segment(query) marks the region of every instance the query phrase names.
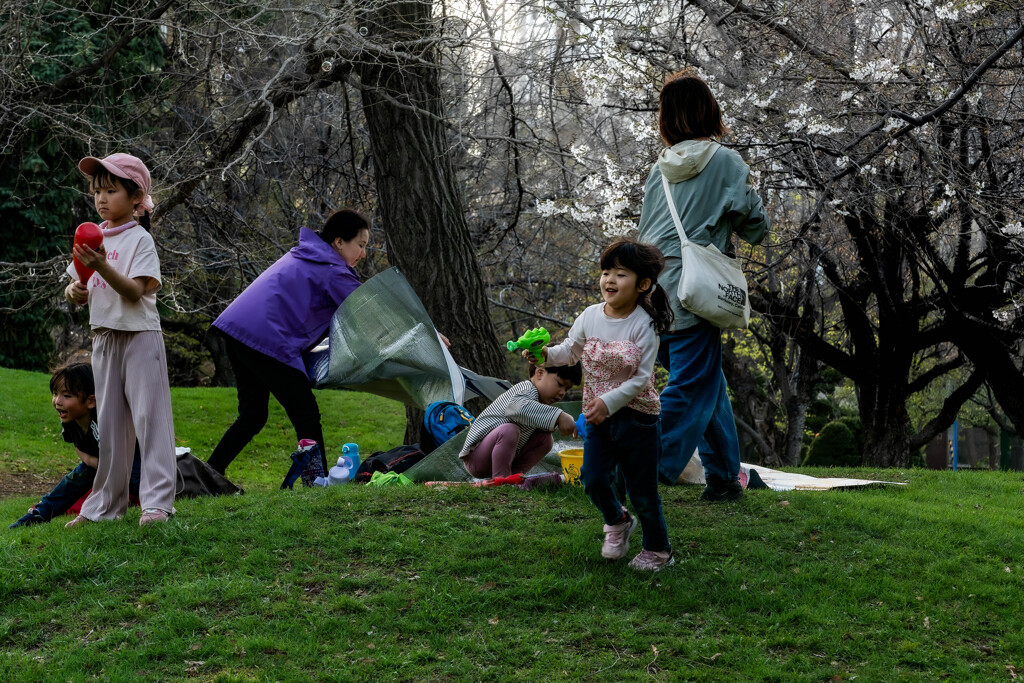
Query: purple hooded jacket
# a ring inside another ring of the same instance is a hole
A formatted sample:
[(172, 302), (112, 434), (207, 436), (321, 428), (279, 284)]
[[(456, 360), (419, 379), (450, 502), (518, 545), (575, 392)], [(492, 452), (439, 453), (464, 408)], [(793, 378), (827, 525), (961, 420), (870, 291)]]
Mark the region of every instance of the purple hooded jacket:
[(325, 242), (312, 230), (301, 227), (298, 244), (254, 280), (224, 311), (212, 325), (247, 346), (307, 374), (301, 353), (323, 338), (332, 317), (342, 302), (361, 284), (356, 273), (329, 244)]

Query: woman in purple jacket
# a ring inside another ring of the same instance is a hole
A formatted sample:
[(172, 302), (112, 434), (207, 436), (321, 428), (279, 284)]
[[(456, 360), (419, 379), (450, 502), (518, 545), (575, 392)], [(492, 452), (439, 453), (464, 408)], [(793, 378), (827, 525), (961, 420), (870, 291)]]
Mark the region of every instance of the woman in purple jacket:
[(331, 318), (341, 304), (361, 283), (353, 267), (365, 256), (370, 232), (369, 221), (355, 210), (340, 210), (331, 215), (319, 233), (300, 227), (299, 243), (253, 281), (212, 324), (226, 339), (226, 348), (236, 379), (238, 402), (238, 417), (221, 439), (207, 462), (221, 474), (267, 422), (269, 395), (273, 394), (285, 410), (295, 430), (297, 440), (312, 439), (320, 445), (320, 471), (326, 471), (325, 449), (319, 411), (301, 354), (325, 336)]

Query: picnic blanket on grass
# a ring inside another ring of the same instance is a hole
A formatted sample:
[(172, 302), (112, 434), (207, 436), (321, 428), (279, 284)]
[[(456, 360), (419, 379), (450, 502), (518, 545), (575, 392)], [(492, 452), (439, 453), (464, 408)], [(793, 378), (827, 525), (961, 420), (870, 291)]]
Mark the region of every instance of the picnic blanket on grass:
[[(741, 462), (740, 469), (740, 480), (743, 487), (752, 489), (767, 488), (777, 491), (806, 490), (811, 491), (820, 491), (878, 485), (906, 485), (906, 482), (898, 482), (838, 477), (816, 477), (804, 474), (782, 471)], [(695, 452), (676, 483), (705, 484), (704, 471), (699, 457)]]

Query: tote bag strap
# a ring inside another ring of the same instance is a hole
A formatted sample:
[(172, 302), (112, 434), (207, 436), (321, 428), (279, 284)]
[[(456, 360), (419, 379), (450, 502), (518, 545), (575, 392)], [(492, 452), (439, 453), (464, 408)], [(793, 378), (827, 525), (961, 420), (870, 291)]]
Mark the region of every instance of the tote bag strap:
[(669, 209), (680, 239), (682, 247), (689, 242), (682, 225), (672, 196), (670, 190), (668, 181), (663, 173), (661, 176), (665, 195)]

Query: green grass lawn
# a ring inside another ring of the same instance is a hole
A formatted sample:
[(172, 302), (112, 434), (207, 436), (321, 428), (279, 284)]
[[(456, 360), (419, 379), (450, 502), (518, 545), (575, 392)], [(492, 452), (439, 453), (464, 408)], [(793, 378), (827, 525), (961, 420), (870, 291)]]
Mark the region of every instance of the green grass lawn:
[[(171, 523), (139, 529), (137, 509), (124, 520), (67, 530), (55, 523), (0, 534), (0, 680), (426, 680), (777, 681), (1010, 680), (1024, 670), (1021, 473), (842, 470), (843, 475), (909, 481), (909, 486), (817, 493), (754, 491), (737, 504), (701, 504), (697, 486), (661, 489), (678, 564), (656, 575), (641, 575), (600, 558), (601, 522), (580, 488), (525, 493), (516, 489), (373, 489), (351, 485), (321, 490), (276, 491), (293, 444), (289, 426), (279, 408), (264, 431), (229, 471), (247, 495), (177, 503), (179, 513)], [(73, 465), (56, 431), (43, 375), (0, 370), (0, 478), (11, 471), (59, 473)], [(403, 427), (401, 407), (367, 396), (325, 391), (320, 401), (329, 443), (357, 440), (364, 452), (397, 444)], [(178, 441), (205, 457), (233, 415), (233, 391), (204, 389), (173, 391)], [(0, 499), (0, 520), (14, 520), (33, 499)]]

